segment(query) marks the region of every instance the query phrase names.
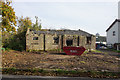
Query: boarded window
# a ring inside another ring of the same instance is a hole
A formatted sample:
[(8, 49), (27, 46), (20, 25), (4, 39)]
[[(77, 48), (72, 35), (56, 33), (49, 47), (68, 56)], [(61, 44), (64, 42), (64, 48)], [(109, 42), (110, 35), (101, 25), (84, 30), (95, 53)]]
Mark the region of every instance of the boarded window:
[(33, 40), (38, 40), (38, 37), (33, 37)]
[(91, 44), (91, 37), (87, 37), (87, 44)]
[(72, 46), (73, 44), (73, 40), (71, 39), (67, 40), (66, 41), (67, 46)]
[(113, 36), (115, 36), (115, 31), (113, 31)]
[(59, 36), (53, 38), (54, 42), (54, 44), (59, 44)]

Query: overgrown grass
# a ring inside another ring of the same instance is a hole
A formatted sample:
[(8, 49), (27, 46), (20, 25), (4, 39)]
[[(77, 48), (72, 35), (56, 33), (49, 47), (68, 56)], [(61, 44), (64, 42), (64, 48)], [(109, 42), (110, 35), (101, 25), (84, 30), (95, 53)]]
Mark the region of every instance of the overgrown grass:
[(20, 75), (33, 75), (48, 76), (60, 76), (75, 77), (85, 77), (100, 78), (120, 78), (119, 74), (120, 76), (120, 72), (108, 72), (94, 71), (83, 71), (69, 70), (71, 71), (60, 69), (49, 70), (37, 69), (23, 69), (9, 68), (3, 68), (2, 71), (3, 74), (7, 74)]
[[(33, 50), (29, 49), (31, 50), (27, 50), (27, 52), (43, 52), (44, 50)], [(45, 50), (47, 51), (54, 51), (59, 52), (64, 50), (60, 49), (52, 49), (50, 50)]]

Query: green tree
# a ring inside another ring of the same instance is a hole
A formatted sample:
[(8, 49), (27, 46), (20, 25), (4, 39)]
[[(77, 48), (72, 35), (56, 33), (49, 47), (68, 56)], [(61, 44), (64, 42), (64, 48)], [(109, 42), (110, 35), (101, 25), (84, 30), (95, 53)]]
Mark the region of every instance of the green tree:
[(2, 3), (2, 31), (5, 32), (3, 31), (11, 32), (9, 31), (15, 32), (16, 30), (15, 31), (16, 22), (17, 24), (14, 8), (13, 10), (12, 6), (9, 5), (13, 2), (8, 0), (7, 0), (5, 1), (0, 2)]
[[(41, 30), (42, 26), (41, 27), (41, 23), (38, 22), (38, 18), (39, 17), (35, 16), (36, 21), (35, 24), (34, 23), (32, 29), (35, 30)], [(41, 20), (40, 19), (40, 21), (41, 21)]]
[(9, 46), (8, 47), (13, 49), (16, 50), (22, 51), (26, 49), (26, 32), (28, 28), (31, 28), (32, 24), (32, 22), (30, 18), (29, 17), (23, 18), (23, 16), (17, 19), (18, 23), (18, 27), (17, 34), (13, 37), (12, 38), (10, 41)]

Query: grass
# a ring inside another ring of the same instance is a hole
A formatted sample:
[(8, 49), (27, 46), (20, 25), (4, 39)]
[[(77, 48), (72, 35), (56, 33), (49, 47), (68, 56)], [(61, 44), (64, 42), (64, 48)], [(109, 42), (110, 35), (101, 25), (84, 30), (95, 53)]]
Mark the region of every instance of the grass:
[[(98, 50), (91, 50), (91, 52), (98, 53), (104, 53)], [(87, 51), (84, 51), (84, 53), (88, 53), (90, 51), (85, 50)]]
[(119, 74), (120, 76), (120, 72), (102, 72), (98, 71), (100, 72), (96, 71), (83, 71), (69, 70), (71, 71), (59, 69), (50, 70), (36, 69), (23, 69), (9, 68), (3, 68), (2, 71), (3, 74), (7, 74), (20, 75), (35, 75), (50, 76), (60, 76), (75, 77), (85, 77), (100, 78), (120, 78)]
[(120, 50), (111, 49), (107, 49), (114, 52), (120, 53)]
[(99, 53), (104, 53), (98, 50), (92, 50), (92, 52)]
[(120, 53), (120, 50), (116, 51), (119, 53)]
[[(27, 50), (27, 52), (44, 52), (44, 50)], [(61, 49), (51, 49), (46, 51), (58, 51), (59, 52), (64, 50)]]
[(79, 61), (82, 63), (87, 63), (84, 61)]

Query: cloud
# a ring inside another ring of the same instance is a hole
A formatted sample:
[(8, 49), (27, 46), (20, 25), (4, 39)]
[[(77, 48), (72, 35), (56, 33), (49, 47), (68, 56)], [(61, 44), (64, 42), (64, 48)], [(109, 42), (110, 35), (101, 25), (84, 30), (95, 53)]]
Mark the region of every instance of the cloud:
[(41, 2), (35, 2), (31, 3), (27, 2), (15, 2), (13, 6), (15, 9), (17, 16), (19, 16), (23, 15), (24, 17), (27, 16), (31, 17), (31, 18), (34, 22), (35, 20), (34, 16), (38, 16), (42, 21), (42, 24), (43, 28), (54, 28), (59, 29), (63, 27), (71, 29), (81, 29), (94, 34), (98, 32), (102, 35), (105, 35), (105, 31), (109, 26), (112, 22), (113, 20), (117, 18), (117, 2), (99, 2), (101, 3), (95, 2), (79, 2), (69, 3), (67, 2), (63, 3), (55, 2), (51, 3)]

